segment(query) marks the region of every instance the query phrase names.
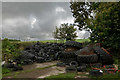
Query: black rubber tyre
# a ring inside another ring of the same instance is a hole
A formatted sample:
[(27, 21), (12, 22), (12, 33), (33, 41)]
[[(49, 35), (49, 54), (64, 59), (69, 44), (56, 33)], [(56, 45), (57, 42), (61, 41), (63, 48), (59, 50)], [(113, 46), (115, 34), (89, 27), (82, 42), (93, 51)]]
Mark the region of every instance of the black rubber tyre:
[(86, 71), (86, 66), (84, 65), (80, 65), (82, 66), (77, 67), (77, 71), (79, 72), (83, 72)]
[(60, 54), (60, 58), (68, 59), (71, 58), (77, 58), (77, 54), (76, 56), (75, 52), (63, 52)]
[(62, 52), (59, 57), (61, 59), (59, 60), (67, 64), (68, 64), (72, 61), (76, 61), (77, 59), (77, 57), (75, 53), (73, 52)]
[(42, 57), (37, 57), (36, 60), (37, 63), (41, 63), (45, 62), (44, 58)]
[(90, 64), (91, 67), (96, 68), (101, 68), (102, 66), (102, 64), (100, 63), (93, 63), (95, 64)]
[(71, 58), (67, 59), (60, 59), (60, 61), (61, 61), (67, 65), (69, 65), (71, 61), (75, 61), (77, 59)]
[(70, 66), (73, 66), (77, 67), (78, 65), (79, 64), (75, 61), (71, 61), (70, 64)]
[(77, 72), (77, 68), (74, 66), (69, 66), (67, 67), (66, 67), (65, 71), (68, 72)]
[(53, 60), (49, 57), (47, 58), (45, 58), (45, 62), (51, 62)]
[(24, 59), (33, 59), (34, 57), (34, 55), (26, 51), (22, 51), (22, 53), (21, 58)]
[(109, 65), (113, 64), (114, 61), (111, 55), (108, 54), (98, 46), (94, 47), (94, 49), (99, 57), (99, 61), (104, 65)]
[(83, 47), (82, 43), (74, 41), (68, 41), (64, 44), (67, 46), (76, 47), (80, 49), (83, 48)]
[(89, 73), (90, 76), (95, 76), (96, 77), (104, 75), (103, 74), (103, 73), (99, 71), (101, 70), (91, 70)]
[(75, 52), (76, 55), (88, 55), (95, 54), (94, 51), (95, 50), (88, 47), (84, 47), (86, 48), (83, 48)]
[(66, 64), (62, 62), (58, 63), (57, 62), (56, 66), (61, 67), (65, 67)]
[(95, 54), (91, 55), (78, 55), (77, 57), (77, 61), (81, 63), (93, 63), (98, 61), (98, 56)]
[(29, 64), (33, 64), (33, 61), (29, 59), (25, 59), (23, 62), (24, 65)]

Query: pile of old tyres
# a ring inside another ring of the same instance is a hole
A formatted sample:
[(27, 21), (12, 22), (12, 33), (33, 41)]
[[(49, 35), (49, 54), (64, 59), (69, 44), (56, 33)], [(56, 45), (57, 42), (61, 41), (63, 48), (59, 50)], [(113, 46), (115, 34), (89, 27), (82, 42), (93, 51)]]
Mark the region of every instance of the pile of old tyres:
[(110, 53), (105, 50), (106, 49), (99, 47), (101, 46), (95, 46), (94, 49), (99, 58), (99, 62), (101, 62), (103, 66), (104, 65), (109, 65), (113, 64), (114, 60), (113, 61), (112, 55), (108, 54)]
[(78, 71), (78, 72), (82, 71), (86, 71), (86, 67), (89, 67), (90, 64), (99, 63), (101, 63), (103, 67), (103, 65), (109, 65), (113, 64), (114, 61), (112, 57), (105, 49), (100, 47), (100, 46), (93, 45), (89, 45), (85, 47), (83, 47), (83, 44), (79, 42), (73, 41), (66, 41), (65, 45), (64, 43), (48, 43), (50, 42), (44, 43), (38, 42), (32, 45), (28, 46), (22, 51), (21, 50), (21, 55), (14, 59), (10, 62), (8, 64), (7, 63), (5, 67), (9, 68), (13, 68), (13, 70), (22, 70), (22, 68), (17, 65), (21, 64), (24, 65), (29, 64), (33, 64), (35, 62), (40, 63), (53, 61), (58, 60), (62, 61), (56, 65), (58, 66), (62, 66), (60, 67), (65, 66), (63, 67), (67, 66), (66, 69), (67, 72), (72, 71)]
[(76, 50), (77, 60), (79, 63), (93, 63), (98, 62), (98, 57), (96, 53), (95, 54), (94, 49), (87, 46), (88, 47), (85, 47), (77, 51)]
[(65, 44), (66, 47), (65, 48), (62, 52), (59, 57), (62, 62), (65, 62), (63, 63), (70, 65), (68, 64), (72, 61), (77, 61), (77, 55), (75, 54), (77, 50), (78, 51), (80, 49), (82, 49), (82, 43), (81, 43), (74, 41), (67, 41)]
[[(9, 62), (8, 61), (6, 65), (4, 65), (4, 67), (9, 68), (14, 68), (14, 67), (19, 65), (19, 64), (23, 65), (32, 64), (35, 62), (39, 63), (48, 62), (56, 60), (59, 60), (59, 56), (62, 52), (64, 50), (65, 46), (63, 43), (48, 43), (50, 42), (44, 43), (38, 42), (34, 44), (26, 47), (22, 52), (21, 50), (21, 55), (14, 59)], [(20, 67), (16, 67), (18, 68)], [(17, 69), (19, 70), (21, 69)]]
[[(82, 71), (86, 71), (86, 68), (91, 66), (90, 65), (90, 64), (94, 64), (98, 65), (98, 67), (102, 65), (103, 66), (104, 65), (112, 65), (114, 61), (112, 57), (107, 50), (106, 50), (98, 45), (92, 44), (91, 46), (91, 44), (86, 46), (86, 47), (83, 48), (83, 47), (82, 43), (81, 43), (74, 41), (67, 41), (65, 44), (66, 48), (65, 49), (60, 55), (60, 60), (67, 65), (66, 70), (67, 72), (72, 71), (78, 71), (78, 72)], [(100, 65), (96, 63), (100, 63), (101, 65)]]
[(31, 46), (26, 47), (24, 50), (25, 51), (21, 51), (22, 55), (18, 57), (22, 58), (20, 59), (23, 64), (30, 64), (34, 62), (36, 62), (40, 63), (52, 61), (57, 60), (59, 60), (59, 55), (61, 54), (65, 47), (64, 44), (60, 43), (50, 43), (46, 42), (48, 43), (43, 43), (37, 42), (37, 43)]

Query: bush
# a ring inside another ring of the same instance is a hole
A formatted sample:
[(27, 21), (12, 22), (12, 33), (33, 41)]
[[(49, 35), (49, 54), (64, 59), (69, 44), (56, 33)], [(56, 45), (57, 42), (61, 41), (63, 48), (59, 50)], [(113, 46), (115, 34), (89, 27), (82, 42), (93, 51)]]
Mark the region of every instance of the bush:
[(6, 37), (2, 42), (2, 60), (8, 61), (8, 59), (14, 59), (14, 57), (16, 57), (20, 54), (16, 54), (20, 51), (15, 47), (17, 46), (11, 43), (10, 42)]
[(11, 70), (7, 68), (3, 67), (2, 68), (2, 74), (5, 74), (11, 72)]

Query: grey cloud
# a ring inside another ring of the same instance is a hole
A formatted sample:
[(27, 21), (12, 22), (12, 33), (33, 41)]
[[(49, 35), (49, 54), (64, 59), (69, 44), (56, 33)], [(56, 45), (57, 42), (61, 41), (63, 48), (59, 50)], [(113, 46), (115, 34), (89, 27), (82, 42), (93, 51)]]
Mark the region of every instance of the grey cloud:
[[(3, 9), (2, 14), (3, 12), (3, 19), (2, 17), (3, 23), (3, 36), (6, 37), (11, 38), (15, 38), (26, 39), (30, 37), (32, 39), (53, 39), (52, 34), (55, 28), (55, 26), (58, 26), (62, 20), (64, 23), (64, 21), (69, 22), (69, 18), (72, 22), (73, 19), (71, 11), (70, 13), (69, 3), (65, 2), (33, 2), (3, 2), (2, 9)], [(57, 7), (58, 8), (61, 8), (61, 11), (56, 12)], [(33, 26), (31, 24), (34, 19), (36, 19), (36, 20)]]

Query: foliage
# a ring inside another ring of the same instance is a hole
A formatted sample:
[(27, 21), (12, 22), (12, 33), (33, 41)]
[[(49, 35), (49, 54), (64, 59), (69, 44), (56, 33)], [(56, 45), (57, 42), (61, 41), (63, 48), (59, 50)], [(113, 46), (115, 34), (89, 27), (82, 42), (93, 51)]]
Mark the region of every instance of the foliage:
[(66, 23), (67, 24), (63, 23), (65, 24), (60, 24), (62, 25), (58, 28), (59, 27), (56, 27), (56, 31), (52, 33), (54, 34), (53, 35), (55, 39), (66, 40), (76, 40), (74, 39), (78, 36), (75, 34), (78, 34), (74, 31), (76, 31), (76, 28), (74, 28), (74, 25)]
[(5, 74), (11, 72), (11, 70), (7, 68), (3, 67), (2, 68), (2, 74)]
[(10, 43), (10, 42), (6, 37), (2, 42), (2, 59), (7, 61), (7, 60), (12, 58), (12, 59), (17, 56), (18, 56), (17, 52), (20, 50), (16, 49), (16, 46)]
[(120, 13), (120, 9), (117, 7), (120, 7), (120, 2), (116, 3), (100, 3), (98, 9), (97, 7), (98, 13), (97, 11), (94, 21), (93, 19), (93, 24), (90, 25), (91, 28), (93, 32), (92, 33), (90, 39), (93, 41), (97, 40), (95, 41), (102, 43), (104, 47), (109, 48), (113, 51), (118, 51), (119, 49), (120, 43), (119, 45), (120, 37), (120, 33), (119, 35), (120, 31), (120, 26), (119, 28), (120, 24), (120, 19), (119, 21)]
[(73, 13), (73, 17), (75, 17), (75, 23), (77, 23), (77, 25), (79, 28), (79, 30), (81, 30), (85, 29), (89, 31), (89, 28), (88, 28), (86, 20), (90, 19), (88, 18), (93, 18), (93, 15), (91, 14), (92, 12), (92, 3), (88, 2), (70, 2), (71, 6), (70, 4), (71, 12)]
[[(81, 29), (91, 30), (91, 34), (90, 39), (93, 43), (94, 42), (102, 43), (102, 47), (103, 45), (104, 47), (109, 49), (114, 53), (118, 53), (120, 50), (119, 51), (120, 42), (119, 44), (120, 40), (120, 26), (119, 28), (120, 24), (120, 18), (119, 20), (120, 14), (120, 2), (106, 2), (102, 3), (96, 2), (91, 3), (87, 2), (81, 2), (83, 3), (76, 2), (72, 2), (70, 7), (74, 17), (76, 18), (75, 23), (78, 23), (79, 26), (77, 26)], [(91, 16), (89, 15), (93, 14), (93, 16), (89, 17), (87, 16)], [(89, 6), (86, 8), (85, 10), (85, 6)]]

